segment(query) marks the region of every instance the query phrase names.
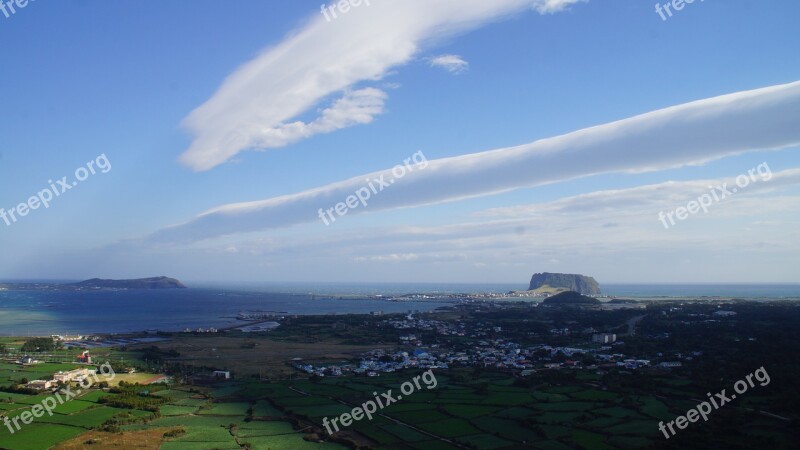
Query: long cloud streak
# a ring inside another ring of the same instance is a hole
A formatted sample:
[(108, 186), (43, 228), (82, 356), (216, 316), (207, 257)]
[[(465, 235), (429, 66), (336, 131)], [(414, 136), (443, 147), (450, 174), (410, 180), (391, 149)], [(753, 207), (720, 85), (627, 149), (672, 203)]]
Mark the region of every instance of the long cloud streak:
[[(520, 146), (430, 161), (427, 168), (409, 173), (385, 191), (370, 199), (369, 207), (351, 210), (348, 216), (367, 211), (375, 211), (429, 204), (492, 194), (603, 173), (652, 171), (704, 162), (749, 151), (780, 149), (800, 144), (800, 81), (791, 83), (736, 93), (680, 105)], [(384, 170), (299, 193), (253, 202), (226, 205), (207, 211), (188, 223), (164, 229), (150, 237), (156, 241), (192, 241), (218, 236), (287, 226), (317, 220), (318, 208), (327, 209), (365, 185), (365, 179), (386, 175), (389, 179), (391, 170)]]

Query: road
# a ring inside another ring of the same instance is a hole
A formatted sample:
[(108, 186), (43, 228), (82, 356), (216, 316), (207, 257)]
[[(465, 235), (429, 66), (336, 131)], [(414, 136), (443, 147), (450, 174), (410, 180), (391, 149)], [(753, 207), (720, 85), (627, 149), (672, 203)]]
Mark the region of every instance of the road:
[(628, 328), (627, 333), (626, 335), (630, 335), (631, 336), (635, 335), (635, 331), (636, 326), (642, 319), (646, 317), (646, 315), (639, 315), (641, 316), (637, 316), (630, 319), (626, 322)]

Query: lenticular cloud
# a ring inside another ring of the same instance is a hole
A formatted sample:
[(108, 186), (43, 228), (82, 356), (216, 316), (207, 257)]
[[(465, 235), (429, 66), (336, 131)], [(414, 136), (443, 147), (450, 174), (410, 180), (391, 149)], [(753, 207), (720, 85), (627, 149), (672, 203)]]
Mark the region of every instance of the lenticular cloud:
[[(709, 161), (745, 152), (777, 149), (800, 145), (800, 81), (792, 83), (736, 93), (675, 106), (626, 119), (519, 146), (429, 161), (427, 169), (408, 174), (389, 189), (370, 200), (369, 208), (354, 210), (351, 214), (417, 206), (491, 194), (603, 173), (654, 171)], [(366, 178), (390, 177), (391, 168), (298, 193), (254, 202), (224, 205), (201, 214), (187, 223), (158, 231), (150, 238), (159, 241), (192, 241), (219, 236), (281, 227), (317, 220), (317, 209), (332, 206), (362, 186)]]

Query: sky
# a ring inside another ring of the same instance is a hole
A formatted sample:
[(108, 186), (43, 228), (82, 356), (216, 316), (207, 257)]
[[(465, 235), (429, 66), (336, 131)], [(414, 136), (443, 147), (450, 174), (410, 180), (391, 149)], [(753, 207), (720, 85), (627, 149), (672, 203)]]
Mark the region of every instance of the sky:
[(533, 272), (583, 273), (606, 283), (800, 282), (800, 28), (800, 3), (793, 1), (708, 0), (665, 10), (666, 3), (613, 0), (367, 0), (341, 6), (309, 1), (240, 0), (226, 4), (204, 0), (150, 3), (94, 0), (33, 0), (13, 11), (0, 10), (0, 110), (0, 279), (132, 278), (165, 275), (188, 281), (251, 282), (423, 282), (526, 283)]

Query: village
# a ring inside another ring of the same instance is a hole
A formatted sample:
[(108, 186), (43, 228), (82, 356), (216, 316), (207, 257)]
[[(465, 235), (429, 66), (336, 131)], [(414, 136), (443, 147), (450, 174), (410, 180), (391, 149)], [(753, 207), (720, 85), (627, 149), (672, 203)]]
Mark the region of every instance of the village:
[[(630, 355), (618, 350), (625, 344), (616, 333), (601, 333), (592, 327), (572, 329), (568, 328), (551, 328), (547, 332), (552, 339), (576, 334), (583, 343), (566, 346), (543, 343), (524, 345), (503, 337), (503, 327), (481, 322), (449, 321), (414, 317), (410, 312), (405, 318), (383, 320), (380, 325), (403, 332), (398, 337), (398, 343), (401, 349), (393, 352), (377, 349), (361, 354), (358, 363), (347, 363), (323, 365), (296, 364), (295, 368), (310, 375), (322, 377), (327, 376), (363, 375), (371, 377), (404, 369), (447, 369), (453, 367), (489, 368), (509, 371), (524, 377), (541, 370), (580, 369), (592, 370), (601, 374), (611, 369), (631, 370), (666, 371), (677, 368), (702, 356), (702, 352), (678, 353), (655, 352), (651, 355)], [(719, 317), (730, 317), (728, 313), (720, 311)]]

